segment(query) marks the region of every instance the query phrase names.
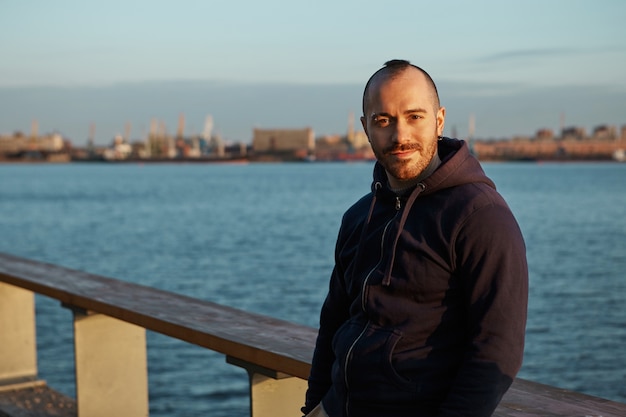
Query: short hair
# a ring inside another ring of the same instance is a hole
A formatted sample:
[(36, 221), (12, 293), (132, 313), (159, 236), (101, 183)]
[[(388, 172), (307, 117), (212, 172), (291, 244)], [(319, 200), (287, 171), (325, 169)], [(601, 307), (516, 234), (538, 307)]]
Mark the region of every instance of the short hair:
[(390, 77), (394, 77), (410, 67), (415, 68), (425, 76), (429, 85), (431, 86), (434, 92), (436, 106), (439, 107), (440, 105), (439, 97), (436, 85), (432, 78), (425, 70), (420, 67), (410, 63), (408, 60), (396, 59), (385, 62), (384, 66), (375, 72), (368, 80), (364, 89), (362, 102), (363, 112), (365, 116), (365, 108), (370, 86), (375, 78), (380, 74), (384, 74)]

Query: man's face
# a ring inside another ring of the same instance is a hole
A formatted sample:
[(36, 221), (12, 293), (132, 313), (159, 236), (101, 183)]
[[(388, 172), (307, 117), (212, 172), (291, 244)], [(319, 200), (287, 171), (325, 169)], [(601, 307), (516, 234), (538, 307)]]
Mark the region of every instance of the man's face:
[(445, 114), (445, 107), (437, 108), (433, 90), (422, 73), (413, 68), (409, 68), (393, 77), (384, 75), (370, 85), (365, 113), (361, 121), (377, 159), (385, 169), (392, 188), (401, 188), (403, 184), (415, 178), (427, 167), (437, 150), (438, 137), (443, 133)]

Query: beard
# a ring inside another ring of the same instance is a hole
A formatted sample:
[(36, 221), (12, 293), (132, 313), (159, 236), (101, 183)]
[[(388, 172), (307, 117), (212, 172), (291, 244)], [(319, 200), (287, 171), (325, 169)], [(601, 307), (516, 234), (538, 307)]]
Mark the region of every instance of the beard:
[[(412, 180), (418, 177), (428, 166), (437, 151), (438, 135), (420, 142), (414, 142), (401, 144), (397, 144), (381, 149), (372, 148), (377, 159), (385, 169), (388, 175), (392, 176), (397, 180), (402, 182)], [(415, 151), (410, 158), (400, 159), (394, 156), (392, 152), (402, 152), (405, 151)]]

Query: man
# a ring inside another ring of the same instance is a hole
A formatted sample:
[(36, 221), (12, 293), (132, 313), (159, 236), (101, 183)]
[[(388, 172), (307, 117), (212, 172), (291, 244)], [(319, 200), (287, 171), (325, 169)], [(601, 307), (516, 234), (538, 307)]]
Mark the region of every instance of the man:
[(357, 202), (344, 214), (336, 245), (335, 262), (328, 293), (321, 312), (320, 325), (303, 413), (313, 416), (351, 417), (490, 416), (521, 367), (525, 331), (528, 285), (528, 276), (524, 242), (519, 227), (510, 210), (463, 141), (442, 137), (446, 110), (440, 104), (435, 84), (424, 70), (403, 60), (392, 60), (371, 76), (364, 90), (362, 124), (376, 157), (372, 191)]

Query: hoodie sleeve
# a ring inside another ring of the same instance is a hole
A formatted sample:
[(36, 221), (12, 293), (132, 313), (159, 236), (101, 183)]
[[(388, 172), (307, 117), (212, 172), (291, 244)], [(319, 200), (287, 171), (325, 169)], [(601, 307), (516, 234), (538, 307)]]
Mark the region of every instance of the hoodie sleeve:
[(343, 273), (336, 256), (336, 263), (330, 279), (329, 290), (321, 310), (320, 319), (320, 324), (313, 357), (310, 375), (308, 379), (308, 387), (305, 400), (305, 405), (301, 410), (305, 415), (312, 411), (320, 402), (332, 385), (331, 372), (335, 359), (332, 347), (332, 340), (338, 328), (348, 319), (349, 303), (343, 280)]
[(497, 201), (473, 212), (461, 227), (454, 246), (457, 273), (464, 284), (468, 309), (468, 339), (461, 368), (456, 376), (453, 386), (440, 410), (439, 417), (465, 416), (490, 416), (513, 381), (521, 366), (523, 356), (528, 294), (528, 274), (525, 245), (519, 227), (510, 210), (503, 201)]

